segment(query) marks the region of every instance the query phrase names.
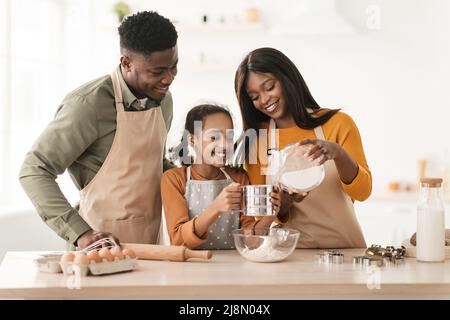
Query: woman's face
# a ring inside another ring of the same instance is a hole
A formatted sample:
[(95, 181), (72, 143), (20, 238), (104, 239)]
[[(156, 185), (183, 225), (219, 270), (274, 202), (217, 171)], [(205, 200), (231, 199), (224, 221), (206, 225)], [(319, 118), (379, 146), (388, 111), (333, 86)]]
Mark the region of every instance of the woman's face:
[(249, 71), (246, 86), (246, 90), (256, 109), (267, 115), (274, 120), (280, 119), (286, 116), (286, 108), (285, 101), (280, 81), (272, 74)]
[(195, 135), (191, 135), (191, 144), (195, 148), (196, 157), (201, 157), (203, 164), (212, 165), (219, 168), (225, 166), (228, 153), (233, 151), (233, 124), (231, 118), (227, 115), (223, 113), (217, 113), (206, 116), (203, 121), (201, 133), (201, 136)]

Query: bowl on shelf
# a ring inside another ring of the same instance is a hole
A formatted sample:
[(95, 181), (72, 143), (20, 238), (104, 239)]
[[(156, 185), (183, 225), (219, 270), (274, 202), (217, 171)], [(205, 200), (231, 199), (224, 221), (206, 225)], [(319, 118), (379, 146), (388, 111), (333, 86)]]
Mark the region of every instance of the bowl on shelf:
[(300, 234), (300, 232), (296, 230), (284, 228), (272, 228), (268, 229), (237, 229), (232, 232), (236, 249), (245, 259), (255, 262), (277, 262), (285, 259), (292, 254), (296, 247)]

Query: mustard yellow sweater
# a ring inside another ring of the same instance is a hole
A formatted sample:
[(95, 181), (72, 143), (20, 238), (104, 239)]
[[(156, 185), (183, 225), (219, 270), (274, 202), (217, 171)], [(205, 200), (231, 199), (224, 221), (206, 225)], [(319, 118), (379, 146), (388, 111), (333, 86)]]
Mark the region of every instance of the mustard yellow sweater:
[[(372, 177), (365, 156), (359, 131), (352, 118), (344, 112), (338, 112), (323, 125), (322, 128), (326, 140), (338, 143), (357, 163), (359, 167), (358, 173), (354, 180), (348, 184), (341, 182), (343, 188), (353, 201), (357, 200), (362, 201), (366, 199), (370, 196), (372, 189)], [(277, 129), (279, 136), (279, 147), (280, 149), (291, 143), (299, 142), (304, 139), (317, 139), (313, 129), (307, 130), (295, 126), (290, 128)], [(260, 150), (256, 149), (258, 155), (258, 159), (257, 163), (253, 164), (246, 163), (246, 168), (251, 184), (265, 184), (265, 176), (261, 174), (261, 168), (265, 166), (260, 163), (266, 163), (266, 161), (260, 161), (262, 156), (267, 154), (267, 150)], [(269, 123), (264, 123), (260, 128), (269, 129)], [(268, 140), (264, 143), (259, 142), (259, 146), (268, 146)], [(319, 114), (324, 111), (322, 109)], [(253, 147), (259, 148), (254, 145)]]

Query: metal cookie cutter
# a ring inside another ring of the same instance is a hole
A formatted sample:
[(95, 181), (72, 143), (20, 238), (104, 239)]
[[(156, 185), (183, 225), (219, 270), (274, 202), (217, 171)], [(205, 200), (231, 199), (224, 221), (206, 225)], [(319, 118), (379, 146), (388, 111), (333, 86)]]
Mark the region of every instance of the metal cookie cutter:
[(403, 246), (396, 248), (393, 246), (389, 246), (383, 247), (380, 245), (371, 245), (365, 252), (365, 256), (358, 256), (353, 258), (353, 264), (360, 264), (366, 266), (373, 265), (382, 266), (384, 265), (399, 264), (404, 262), (404, 257), (406, 253), (406, 248)]
[(344, 261), (344, 255), (342, 252), (332, 249), (334, 250), (328, 250), (321, 253), (316, 254), (316, 259), (319, 264), (342, 264)]
[(368, 267), (372, 265), (381, 266), (383, 265), (383, 261), (381, 260), (376, 260), (366, 256), (354, 256), (352, 262), (353, 260), (353, 265), (356, 266)]
[(387, 264), (396, 264), (404, 262), (404, 257), (406, 253), (406, 248), (403, 246), (396, 248), (393, 246), (387, 246), (384, 248), (378, 245), (373, 245), (366, 250), (366, 256), (373, 258), (371, 259), (381, 260)]

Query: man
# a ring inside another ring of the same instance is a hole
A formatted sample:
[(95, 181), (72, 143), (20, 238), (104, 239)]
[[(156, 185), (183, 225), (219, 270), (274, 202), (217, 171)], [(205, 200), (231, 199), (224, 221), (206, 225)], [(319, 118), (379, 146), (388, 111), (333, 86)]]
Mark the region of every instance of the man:
[[(163, 171), (171, 167), (164, 155), (166, 137), (173, 117), (173, 106), (169, 88), (177, 72), (178, 55), (177, 48), (177, 33), (172, 23), (155, 12), (140, 12), (125, 19), (119, 28), (121, 56), (119, 65), (112, 74), (92, 81), (69, 93), (64, 99), (53, 120), (40, 136), (26, 156), (20, 172), (20, 182), (42, 218), (54, 231), (71, 245), (83, 248), (102, 238), (113, 237), (122, 242), (156, 243), (161, 220), (160, 178)], [(80, 203), (73, 209), (54, 180), (67, 169), (80, 192)]]

